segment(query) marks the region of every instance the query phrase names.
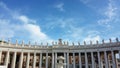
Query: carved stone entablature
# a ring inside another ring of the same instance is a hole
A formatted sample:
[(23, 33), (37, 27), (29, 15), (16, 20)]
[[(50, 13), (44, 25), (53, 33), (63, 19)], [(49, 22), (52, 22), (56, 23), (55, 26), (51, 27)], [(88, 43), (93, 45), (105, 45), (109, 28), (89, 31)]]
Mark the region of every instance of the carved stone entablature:
[(87, 44), (84, 40), (84, 45), (81, 45), (79, 41), (77, 45), (75, 44), (77, 43), (72, 43), (72, 45), (69, 44), (69, 42), (62, 42), (62, 39), (59, 39), (57, 43), (56, 41), (56, 44), (52, 43), (52, 45), (48, 45), (48, 44), (47, 42), (44, 46), (42, 42), (41, 45), (37, 44), (37, 43), (36, 41), (35, 45), (30, 44), (30, 41), (29, 44), (25, 44), (23, 40), (22, 43), (23, 44), (19, 44), (17, 40), (15, 44), (9, 43), (7, 43), (11, 41), (9, 39), (8, 42), (3, 42), (3, 39), (0, 43), (0, 47), (3, 48), (15, 49), (19, 49), (34, 50), (58, 50), (56, 49), (61, 50), (66, 50), (64, 49), (69, 50), (81, 50), (86, 49), (84, 50), (92, 49), (107, 48), (111, 48), (112, 46), (112, 48), (116, 47), (120, 47), (120, 43), (118, 39), (119, 38), (116, 38), (116, 42), (113, 41), (113, 43), (111, 39), (109, 39), (110, 41), (106, 43), (106, 41), (105, 43), (103, 39), (102, 42), (103, 43), (98, 43), (98, 41), (96, 41), (97, 43), (96, 44), (92, 43), (92, 41), (89, 42), (92, 44)]

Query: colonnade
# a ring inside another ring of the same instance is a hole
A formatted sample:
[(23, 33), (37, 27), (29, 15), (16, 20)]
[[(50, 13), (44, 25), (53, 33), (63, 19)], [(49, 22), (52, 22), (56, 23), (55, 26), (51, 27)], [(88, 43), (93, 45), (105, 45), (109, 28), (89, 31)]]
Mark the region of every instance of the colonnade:
[[(37, 53), (39, 52), (18, 52), (4, 51), (0, 51), (0, 65), (4, 65), (8, 67), (6, 68), (57, 68), (57, 57), (59, 56), (63, 56), (65, 58), (64, 61), (65, 64), (64, 68), (117, 68), (117, 59), (115, 55), (118, 53), (120, 57), (120, 52), (120, 50), (112, 50), (110, 51), (98, 51), (94, 52), (96, 51), (86, 52), (88, 51), (82, 52), (51, 52), (53, 53), (47, 52), (42, 53), (44, 52)], [(39, 63), (37, 66), (37, 62)], [(45, 63), (44, 61), (45, 59)], [(32, 57), (34, 58), (31, 58)]]
[[(119, 42), (118, 38), (116, 38), (116, 42), (112, 42), (111, 40), (111, 38), (109, 43), (105, 43), (103, 39), (102, 42), (102, 44), (98, 44), (98, 42), (97, 40), (97, 44), (92, 44), (92, 41), (90, 45), (86, 45), (85, 41), (83, 46), (81, 45), (80, 44), (75, 46), (73, 42), (73, 44), (72, 46), (68, 46), (68, 42), (66, 45), (65, 43), (63, 44), (61, 39), (59, 39), (58, 44), (56, 44), (52, 46), (31, 46), (30, 44), (28, 45), (24, 45), (23, 41), (21, 45), (19, 45), (16, 41), (16, 44), (15, 45), (10, 43), (10, 41), (6, 42), (1, 41), (0, 44), (0, 66), (6, 66), (8, 68), (57, 68), (57, 64), (58, 62), (57, 58), (60, 56), (63, 56), (65, 58), (63, 62), (64, 64), (64, 68), (120, 68), (118, 65), (119, 64), (120, 66), (120, 61), (117, 60), (120, 60), (120, 42)], [(117, 54), (119, 55), (119, 58), (116, 57), (116, 53)]]

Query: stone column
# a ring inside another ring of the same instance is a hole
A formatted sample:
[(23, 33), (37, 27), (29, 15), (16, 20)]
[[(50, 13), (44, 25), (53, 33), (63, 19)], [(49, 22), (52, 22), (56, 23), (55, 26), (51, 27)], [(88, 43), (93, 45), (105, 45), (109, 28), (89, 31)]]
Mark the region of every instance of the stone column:
[(30, 58), (30, 53), (28, 51), (27, 58), (26, 68), (29, 68), (29, 64)]
[(116, 66), (115, 59), (114, 53), (115, 52), (111, 51), (112, 57), (112, 62), (113, 66), (112, 64), (113, 68), (116, 68), (117, 64)]
[(33, 68), (36, 68), (36, 52), (34, 52), (34, 57), (33, 64)]
[(46, 68), (48, 68), (48, 52), (46, 52)]
[(16, 53), (15, 51), (12, 59), (12, 63), (11, 68), (15, 68), (16, 60)]
[(119, 60), (120, 58), (120, 49), (119, 51)]
[(98, 50), (97, 54), (98, 52), (98, 60), (99, 68), (101, 68), (101, 61), (100, 52)]
[(67, 68), (69, 68), (69, 52), (67, 52)]
[(19, 68), (22, 68), (23, 60), (23, 52), (21, 52), (19, 63)]
[(0, 64), (1, 64), (2, 52), (0, 49)]
[(5, 62), (5, 66), (8, 67), (9, 60), (10, 56), (9, 55), (9, 51), (7, 51)]
[(54, 53), (52, 53), (52, 68), (54, 68)]
[(93, 52), (91, 52), (92, 62), (92, 68), (94, 68), (95, 64), (94, 66), (94, 57)]
[(40, 53), (40, 57), (39, 68), (42, 68), (42, 53)]
[(75, 68), (75, 53), (73, 53), (73, 68)]
[(66, 68), (66, 53), (64, 53), (64, 59), (65, 57), (64, 62), (65, 63), (64, 68)]
[(108, 68), (108, 58), (106, 52), (107, 51), (104, 51), (104, 55), (105, 63), (105, 68)]
[(57, 68), (57, 53), (55, 51), (55, 68)]
[(81, 53), (79, 53), (79, 68), (82, 68), (81, 56)]
[(88, 68), (88, 63), (87, 52), (85, 52), (85, 67)]

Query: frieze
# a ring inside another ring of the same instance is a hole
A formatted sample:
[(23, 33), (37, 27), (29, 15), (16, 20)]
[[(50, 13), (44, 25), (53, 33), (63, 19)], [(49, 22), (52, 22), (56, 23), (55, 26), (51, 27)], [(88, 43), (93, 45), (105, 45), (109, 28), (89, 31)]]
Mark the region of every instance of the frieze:
[(71, 46), (70, 47), (68, 42), (66, 43), (65, 41), (63, 44), (62, 39), (59, 39), (58, 43), (57, 45), (57, 41), (55, 45), (52, 41), (52, 45), (48, 45), (48, 42), (47, 45), (43, 45), (43, 43), (41, 47), (39, 44), (38, 46), (36, 42), (35, 45), (31, 45), (29, 41), (29, 44), (24, 44), (24, 41), (22, 41), (22, 44), (18, 44), (18, 42), (17, 40), (15, 44), (12, 44), (9, 39), (8, 42), (1, 41), (0, 43), (0, 47), (2, 48), (11, 49), (17, 49), (22, 50), (20, 49), (27, 50), (42, 50), (42, 51), (46, 50), (50, 51), (55, 50), (88, 50), (95, 49), (93, 50), (104, 49), (108, 49), (109, 50), (111, 48), (116, 48), (120, 47), (120, 43), (118, 39), (119, 38), (116, 38), (116, 42), (112, 42), (111, 38), (110, 40), (109, 38), (110, 42), (106, 43), (105, 43), (103, 39), (102, 42), (103, 43), (98, 43), (98, 41), (96, 41), (96, 44), (93, 44), (90, 40), (90, 44), (86, 44), (85, 40), (84, 43), (84, 45), (80, 45), (79, 41), (78, 44), (79, 45), (75, 45), (73, 42)]

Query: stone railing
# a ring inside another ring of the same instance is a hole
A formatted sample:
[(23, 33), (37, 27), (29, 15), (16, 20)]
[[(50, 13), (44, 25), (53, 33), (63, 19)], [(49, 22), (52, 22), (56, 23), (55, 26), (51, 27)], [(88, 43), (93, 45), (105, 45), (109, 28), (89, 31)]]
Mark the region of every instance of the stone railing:
[(55, 42), (55, 45), (53, 41), (51, 45), (48, 45), (48, 43), (45, 45), (44, 46), (42, 42), (41, 45), (39, 45), (35, 42), (34, 46), (33, 44), (30, 44), (30, 41), (28, 44), (24, 44), (24, 42), (23, 40), (21, 44), (18, 44), (18, 43), (17, 39), (15, 44), (12, 44), (9, 39), (8, 42), (2, 41), (4, 40), (0, 41), (0, 46), (4, 46), (15, 47), (30, 48), (84, 48), (97, 47), (107, 46), (111, 46), (115, 45), (113, 46), (120, 44), (119, 40), (118, 39), (117, 37), (115, 42), (112, 42), (111, 38), (110, 40), (109, 38), (109, 42), (106, 43), (106, 41), (105, 43), (103, 39), (102, 42), (103, 43), (99, 43), (97, 40), (96, 43), (97, 44), (93, 44), (91, 40), (90, 43), (91, 44), (86, 44), (85, 40), (83, 45), (81, 45), (78, 41), (77, 46), (75, 43), (69, 44), (69, 42), (63, 42), (63, 44), (61, 40), (57, 42)]

